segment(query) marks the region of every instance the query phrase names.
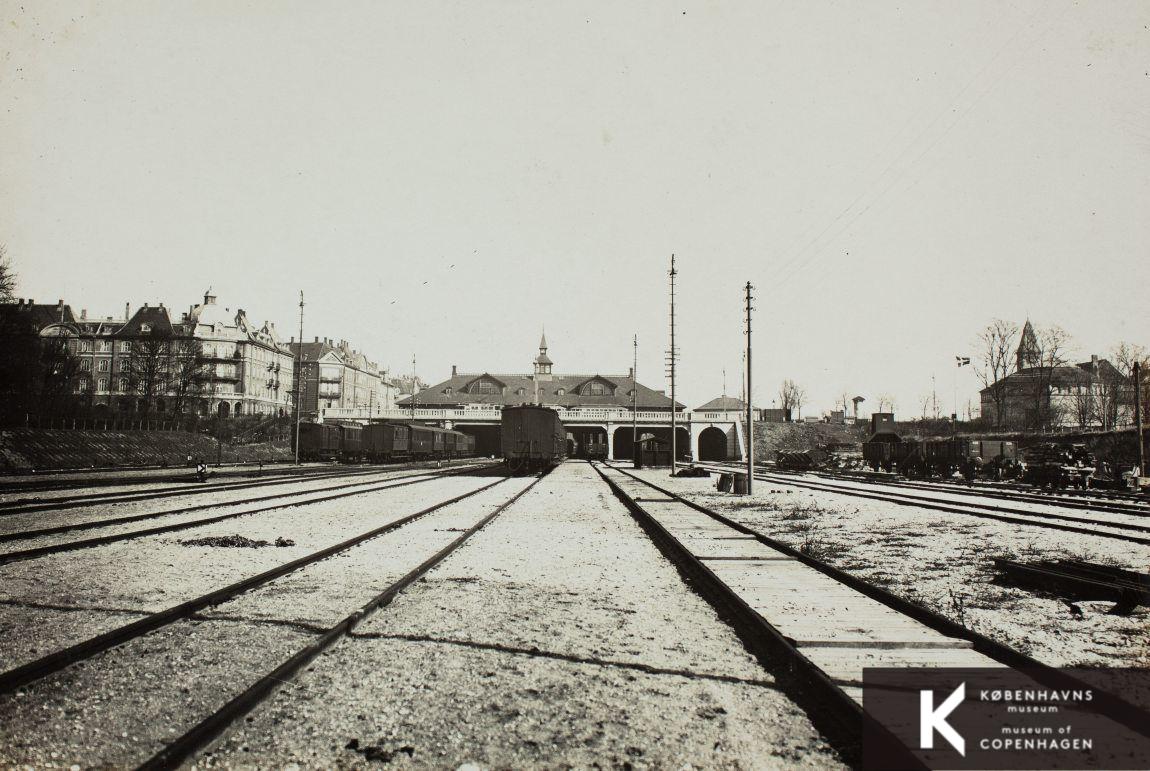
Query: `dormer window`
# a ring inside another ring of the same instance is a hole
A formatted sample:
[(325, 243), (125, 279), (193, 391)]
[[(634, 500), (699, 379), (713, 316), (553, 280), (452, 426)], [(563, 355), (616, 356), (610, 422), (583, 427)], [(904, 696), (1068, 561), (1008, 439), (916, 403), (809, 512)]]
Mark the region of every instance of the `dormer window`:
[(443, 393), (446, 395), (451, 395), (452, 393), (452, 388), (449, 386), (444, 389)]
[(520, 396), (521, 396), (525, 395), (526, 391), (526, 389), (521, 387), (517, 389), (516, 394)]
[(150, 324), (143, 323), (140, 328), (142, 333), (150, 333), (152, 328)]
[(476, 385), (476, 391), (480, 394), (491, 395), (499, 393), (499, 389), (496, 383), (490, 380), (481, 380)]
[(601, 396), (606, 395), (607, 391), (606, 386), (600, 382), (593, 382), (589, 384), (588, 393), (593, 396)]
[(565, 390), (564, 388), (560, 388), (556, 390), (556, 395), (561, 396), (565, 395)]

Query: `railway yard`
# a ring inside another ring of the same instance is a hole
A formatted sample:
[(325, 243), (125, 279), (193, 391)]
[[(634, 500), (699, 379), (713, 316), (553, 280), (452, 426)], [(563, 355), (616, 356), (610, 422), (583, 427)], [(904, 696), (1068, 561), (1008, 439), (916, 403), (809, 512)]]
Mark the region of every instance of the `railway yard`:
[(0, 491), (0, 766), (11, 767), (521, 767), (832, 767), (859, 764), (863, 666), (1150, 667), (1147, 572), (1150, 567), (1150, 505), (1133, 497), (1041, 494), (1014, 486), (916, 482), (870, 476), (758, 469), (751, 497), (716, 491), (716, 475), (738, 470), (726, 463), (698, 463), (710, 476), (670, 476), (668, 468), (634, 469), (630, 463), (564, 461), (546, 473), (509, 476), (496, 460), (462, 459), (381, 466), (320, 464), (274, 469), (233, 469), (198, 484), (169, 471), (6, 480)]

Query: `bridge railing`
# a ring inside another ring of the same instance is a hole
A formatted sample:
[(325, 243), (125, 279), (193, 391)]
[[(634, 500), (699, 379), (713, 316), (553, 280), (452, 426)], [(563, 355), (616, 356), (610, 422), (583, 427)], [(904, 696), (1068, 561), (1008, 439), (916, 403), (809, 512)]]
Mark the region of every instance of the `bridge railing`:
[[(416, 408), (414, 412), (409, 409), (376, 407), (372, 408), (332, 408), (320, 410), (321, 420), (361, 420), (365, 419), (422, 420), (481, 421), (499, 422), (501, 413), (498, 408)], [(628, 409), (583, 407), (572, 408), (552, 407), (558, 411), (562, 420), (569, 423), (591, 422), (632, 423), (632, 411)], [(737, 415), (721, 412), (694, 413), (684, 412), (678, 414), (678, 420), (684, 424), (690, 421), (731, 422), (737, 419)], [(666, 411), (640, 411), (634, 415), (638, 422), (648, 424), (670, 424), (670, 414)]]

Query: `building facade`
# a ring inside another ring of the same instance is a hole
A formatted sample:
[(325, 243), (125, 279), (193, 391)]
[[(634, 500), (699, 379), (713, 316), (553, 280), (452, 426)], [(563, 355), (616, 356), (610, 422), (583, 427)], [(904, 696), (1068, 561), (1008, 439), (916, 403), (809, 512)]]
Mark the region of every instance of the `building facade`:
[(355, 415), (368, 418), (382, 414), (395, 406), (396, 386), (389, 381), (376, 362), (371, 361), (361, 352), (352, 348), (346, 340), (336, 342), (330, 339), (316, 337), (311, 343), (301, 343), (293, 341), (289, 344), (292, 355), (299, 358), (302, 376), (301, 415), (310, 418), (322, 418), (326, 415)]

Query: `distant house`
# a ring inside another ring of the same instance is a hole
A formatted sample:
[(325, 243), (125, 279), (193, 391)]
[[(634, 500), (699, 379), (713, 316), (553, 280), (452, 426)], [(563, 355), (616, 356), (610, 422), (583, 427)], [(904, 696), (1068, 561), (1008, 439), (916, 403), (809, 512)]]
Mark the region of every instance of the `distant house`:
[(1132, 421), (1131, 408), (1132, 382), (1108, 361), (1095, 355), (1088, 361), (1075, 364), (1044, 365), (1037, 337), (1031, 324), (1027, 319), (1015, 357), (1015, 371), (980, 391), (981, 415), (992, 425), (1013, 428), (1041, 428), (1076, 427), (1109, 429)]

